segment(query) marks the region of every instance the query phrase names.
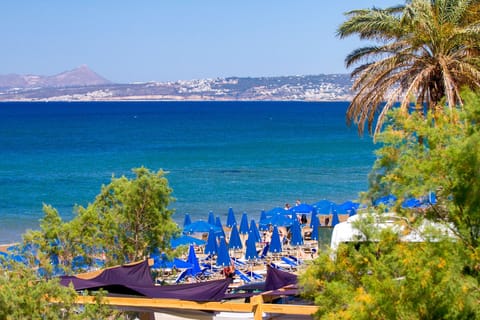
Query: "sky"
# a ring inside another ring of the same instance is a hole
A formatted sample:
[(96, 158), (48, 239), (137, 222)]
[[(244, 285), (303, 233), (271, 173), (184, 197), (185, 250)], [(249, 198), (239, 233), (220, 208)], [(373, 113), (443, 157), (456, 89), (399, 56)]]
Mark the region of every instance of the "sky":
[(60, 0), (21, 0), (17, 1), (2, 1), (0, 5), (0, 47), (0, 74), (22, 74), (53, 75), (85, 65), (109, 80), (120, 83), (185, 80), (234, 76), (245, 77), (324, 74), (350, 72), (344, 65), (344, 58), (354, 49), (366, 45), (355, 37), (341, 39), (336, 36), (336, 30), (345, 19), (344, 13), (350, 10), (375, 7), (384, 8), (405, 2), (401, 0), (243, 0), (99, 0), (68, 1)]

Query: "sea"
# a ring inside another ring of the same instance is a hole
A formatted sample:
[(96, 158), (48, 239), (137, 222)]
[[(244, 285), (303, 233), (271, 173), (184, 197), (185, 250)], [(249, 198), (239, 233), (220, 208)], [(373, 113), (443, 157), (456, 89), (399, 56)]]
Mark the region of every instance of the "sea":
[(225, 223), (228, 209), (232, 208), (238, 217), (245, 211), (252, 218), (258, 218), (261, 211), (294, 203), (297, 199), (305, 203), (314, 203), (326, 199), (339, 203), (358, 198), (359, 193), (368, 189), (367, 177), (375, 159), (375, 146), (370, 136), (359, 136), (356, 127), (346, 126), (345, 114), (349, 102), (179, 102), (137, 101), (129, 102), (0, 102), (0, 243), (19, 241), (26, 229), (38, 229), (44, 203), (57, 209), (66, 222), (75, 215), (75, 207), (93, 202), (102, 185), (108, 184), (113, 177), (133, 177), (132, 169), (143, 166), (152, 170), (164, 170), (175, 199), (170, 208), (175, 210), (174, 219), (181, 225), (187, 212), (193, 220), (206, 219), (210, 210)]

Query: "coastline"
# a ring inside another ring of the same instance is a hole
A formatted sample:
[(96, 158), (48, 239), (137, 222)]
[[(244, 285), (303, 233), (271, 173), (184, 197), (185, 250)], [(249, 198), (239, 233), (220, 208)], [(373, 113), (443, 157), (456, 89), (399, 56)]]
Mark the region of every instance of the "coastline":
[(41, 102), (45, 103), (50, 102), (63, 102), (67, 103), (78, 102), (287, 102), (310, 103), (333, 102), (351, 102), (351, 96), (319, 99), (302, 99), (274, 98), (270, 97), (260, 98), (257, 97), (253, 98), (232, 98), (228, 97), (224, 98), (214, 97), (210, 98), (202, 96), (191, 96), (187, 97), (181, 96), (171, 96), (153, 95), (151, 96), (128, 96), (120, 97), (102, 98), (84, 97), (75, 99), (71, 97), (65, 97), (67, 98), (60, 97), (32, 99), (1, 99), (0, 103), (23, 102), (30, 103)]
[(6, 252), (4, 253), (8, 252), (8, 248), (12, 246), (19, 244), (17, 243), (12, 243), (8, 244), (0, 244), (0, 252)]

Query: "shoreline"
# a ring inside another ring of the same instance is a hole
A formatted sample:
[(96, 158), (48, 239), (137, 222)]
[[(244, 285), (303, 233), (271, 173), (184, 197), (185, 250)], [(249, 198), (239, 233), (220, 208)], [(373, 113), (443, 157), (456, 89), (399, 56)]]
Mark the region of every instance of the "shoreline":
[(10, 247), (18, 244), (18, 241), (17, 243), (1, 244), (0, 245), (0, 252), (4, 252), (7, 253), (8, 251), (7, 249)]

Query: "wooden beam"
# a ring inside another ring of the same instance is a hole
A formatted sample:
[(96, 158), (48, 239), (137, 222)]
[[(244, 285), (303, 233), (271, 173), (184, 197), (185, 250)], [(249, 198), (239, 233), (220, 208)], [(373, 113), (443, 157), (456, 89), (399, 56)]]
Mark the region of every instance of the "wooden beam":
[(311, 315), (317, 311), (318, 307), (317, 306), (303, 305), (276, 304), (262, 304), (262, 308), (263, 312), (268, 313), (290, 314), (295, 315)]
[[(252, 307), (250, 304), (229, 302), (199, 302), (183, 300), (173, 299), (144, 298), (124, 297), (105, 297), (103, 303), (108, 305), (124, 307), (149, 308), (156, 308), (163, 309), (167, 308), (174, 309), (188, 309), (195, 310), (218, 311), (243, 312), (252, 312)], [(88, 304), (95, 303), (93, 296), (80, 296), (76, 298), (78, 304)]]
[[(173, 299), (145, 298), (127, 297), (105, 297), (102, 302), (108, 305), (120, 307), (127, 307), (155, 309), (185, 309), (211, 311), (242, 312), (253, 312), (256, 319), (261, 319), (262, 313), (272, 313), (298, 315), (311, 315), (317, 311), (318, 307), (314, 306), (303, 305), (273, 304), (263, 303), (263, 297), (261, 295), (251, 297), (251, 303), (231, 302), (201, 302)], [(90, 304), (95, 303), (95, 298), (92, 296), (77, 296), (77, 304)]]

